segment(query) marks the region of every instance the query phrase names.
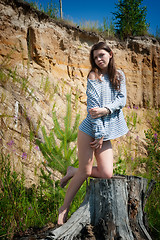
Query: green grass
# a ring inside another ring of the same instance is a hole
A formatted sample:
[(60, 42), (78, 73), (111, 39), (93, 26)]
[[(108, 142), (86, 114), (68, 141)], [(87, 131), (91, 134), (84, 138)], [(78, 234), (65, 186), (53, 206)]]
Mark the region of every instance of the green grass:
[(19, 174), (15, 171), (11, 171), (11, 163), (9, 155), (5, 156), (5, 155), (1, 153), (0, 158), (0, 163), (1, 167), (0, 174), (0, 210), (1, 214), (0, 225), (0, 239), (12, 239), (13, 235), (17, 232), (22, 232), (26, 229), (31, 226), (43, 226), (46, 222), (46, 218), (48, 222), (47, 213), (41, 214), (43, 205), (40, 200), (39, 191), (34, 186), (30, 189), (25, 188), (25, 181), (24, 174)]
[[(54, 181), (54, 186), (52, 181), (45, 180), (41, 174), (39, 185), (37, 187), (33, 185), (31, 188), (27, 189), (25, 186), (25, 179), (24, 174), (18, 174), (14, 171), (11, 171), (11, 164), (10, 155), (6, 156), (1, 153), (0, 158), (0, 163), (1, 167), (0, 174), (0, 214), (0, 239), (12, 239), (15, 234), (19, 234), (30, 228), (40, 228), (51, 222), (56, 224), (58, 215), (58, 208), (62, 205), (64, 198), (65, 190), (61, 189), (59, 185), (59, 181)], [(72, 204), (69, 216), (76, 210), (83, 200), (85, 193), (85, 184), (84, 184), (77, 195)]]

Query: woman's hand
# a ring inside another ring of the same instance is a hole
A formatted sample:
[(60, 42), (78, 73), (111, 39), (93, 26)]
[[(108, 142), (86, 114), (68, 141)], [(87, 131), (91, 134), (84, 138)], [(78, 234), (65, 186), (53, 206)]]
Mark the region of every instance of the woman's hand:
[(106, 108), (102, 108), (96, 107), (95, 108), (91, 108), (89, 111), (90, 114), (93, 119), (104, 116), (110, 113), (110, 110)]
[(100, 148), (101, 150), (103, 142), (103, 137), (100, 139), (96, 139), (92, 142), (90, 143), (91, 147), (92, 148), (96, 149)]

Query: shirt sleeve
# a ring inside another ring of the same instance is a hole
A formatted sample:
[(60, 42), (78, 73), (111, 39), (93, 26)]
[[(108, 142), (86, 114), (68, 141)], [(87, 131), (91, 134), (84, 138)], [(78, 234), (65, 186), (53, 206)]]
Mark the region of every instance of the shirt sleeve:
[(126, 90), (126, 85), (125, 76), (123, 72), (124, 71), (119, 71), (121, 80), (120, 90), (119, 91), (115, 91), (115, 98), (111, 103), (107, 104), (108, 105), (104, 107), (107, 107), (111, 112), (112, 113), (117, 110), (122, 109), (126, 104), (126, 99), (127, 95)]
[(98, 80), (92, 80), (88, 79), (87, 84), (87, 89), (86, 93), (87, 95), (87, 108), (88, 116), (92, 124), (94, 135), (95, 133), (95, 139), (99, 139), (103, 137), (105, 134), (105, 132), (102, 118), (101, 117), (94, 119), (90, 116), (89, 111), (89, 109), (96, 107), (100, 107), (101, 88), (100, 83), (98, 83)]

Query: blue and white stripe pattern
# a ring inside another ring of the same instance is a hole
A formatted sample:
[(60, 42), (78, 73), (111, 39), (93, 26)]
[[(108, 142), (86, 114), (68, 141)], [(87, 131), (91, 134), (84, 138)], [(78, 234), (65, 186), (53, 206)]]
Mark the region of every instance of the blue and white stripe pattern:
[[(88, 79), (87, 84), (87, 92), (86, 90), (87, 98), (87, 112), (88, 112), (87, 116), (80, 125), (79, 128), (82, 131), (96, 139), (100, 139), (103, 135), (105, 141), (117, 138), (127, 133), (128, 132), (128, 128), (126, 124), (122, 110), (126, 103), (126, 89), (125, 76), (123, 72), (119, 70), (121, 82), (120, 91), (114, 89), (111, 84), (107, 74), (101, 78), (102, 81), (96, 79), (92, 80)], [(110, 109), (111, 113), (105, 116), (94, 119), (90, 117), (89, 109), (96, 107), (106, 107)]]

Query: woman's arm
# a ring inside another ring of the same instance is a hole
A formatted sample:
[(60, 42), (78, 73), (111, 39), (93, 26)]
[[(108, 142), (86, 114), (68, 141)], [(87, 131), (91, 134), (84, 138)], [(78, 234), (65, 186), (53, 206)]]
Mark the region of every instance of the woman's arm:
[(94, 108), (89, 109), (89, 112), (92, 118), (96, 118), (101, 117), (107, 115), (111, 113), (109, 109), (105, 107), (104, 108), (96, 107)]
[(116, 97), (114, 101), (109, 104), (105, 107), (104, 108), (96, 107), (89, 109), (89, 112), (92, 118), (95, 119), (99, 117), (103, 117), (104, 116), (112, 113), (116, 110), (120, 109), (124, 107), (126, 103), (126, 89), (125, 76), (123, 72), (121, 71), (119, 71), (122, 79), (121, 82), (120, 91), (117, 91)]
[(98, 107), (99, 109), (100, 105), (100, 93), (101, 95), (100, 87), (100, 83), (96, 80), (92, 80), (88, 79), (87, 84), (87, 92), (86, 90), (87, 98), (87, 107), (88, 117), (89, 117), (92, 124), (94, 135), (95, 133), (95, 139), (101, 139), (105, 134), (105, 132), (102, 119), (101, 117), (96, 118), (92, 118), (90, 114), (90, 109), (96, 108)]
[(94, 149), (100, 148), (101, 150), (103, 143), (103, 137), (99, 139), (96, 139), (90, 143), (91, 148), (95, 148)]
[(124, 71), (119, 71), (121, 81), (120, 90), (118, 91), (116, 91), (116, 96), (114, 101), (106, 105), (108, 106), (106, 106), (110, 111), (112, 113), (117, 110), (122, 109), (126, 104), (126, 99), (127, 95), (126, 90), (126, 85), (125, 76), (123, 72)]

